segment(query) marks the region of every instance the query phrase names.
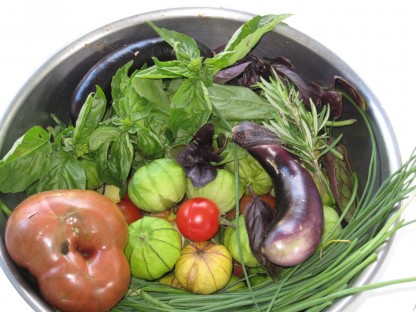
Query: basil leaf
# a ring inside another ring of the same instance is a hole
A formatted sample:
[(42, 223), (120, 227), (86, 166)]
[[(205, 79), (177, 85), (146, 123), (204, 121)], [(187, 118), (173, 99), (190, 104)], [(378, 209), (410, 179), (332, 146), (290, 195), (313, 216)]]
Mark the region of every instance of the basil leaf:
[(113, 102), (117, 102), (124, 98), (124, 94), (127, 87), (129, 83), (130, 78), (129, 75), (129, 70), (133, 63), (133, 61), (131, 61), (126, 64), (117, 70), (116, 74), (113, 77), (111, 83), (111, 94), (113, 101)]
[(89, 141), (89, 147), (90, 151), (94, 151), (93, 152), (98, 150), (102, 144), (110, 143), (116, 140), (120, 135), (120, 129), (113, 127), (107, 126), (103, 126), (105, 127), (100, 127), (95, 130), (90, 136)]
[(184, 59), (188, 59), (188, 60), (200, 57), (200, 51), (195, 40), (192, 38), (182, 33), (177, 32), (173, 30), (169, 30), (162, 28), (158, 28), (155, 24), (151, 22), (146, 23), (155, 30), (159, 35), (161, 37), (170, 45), (171, 45), (175, 52), (176, 56), (178, 60)]
[(223, 51), (210, 59), (206, 59), (205, 63), (211, 67), (213, 71), (211, 74), (213, 75), (220, 70), (234, 64), (248, 54), (254, 47), (265, 33), (271, 31), (283, 20), (290, 16), (289, 14), (274, 15), (270, 14), (271, 15), (260, 16), (256, 16), (241, 26), (232, 36)]
[(183, 82), (184, 79), (183, 78), (179, 78), (177, 79), (173, 79), (166, 82), (167, 86), (167, 88), (166, 92), (168, 96), (169, 97), (170, 97), (175, 94)]
[(136, 76), (142, 78), (160, 79), (179, 78), (184, 77), (191, 78), (199, 76), (199, 72), (195, 72), (195, 67), (198, 71), (202, 65), (202, 61), (192, 61), (199, 63), (199, 67), (195, 65), (194, 67), (189, 66), (190, 61), (179, 60), (167, 61), (160, 61), (155, 58), (152, 58), (155, 64), (151, 67), (138, 71)]
[(141, 70), (137, 72), (136, 77), (142, 78), (153, 79), (171, 79), (180, 78), (183, 76), (182, 75), (178, 73), (184, 70), (183, 68), (179, 68), (178, 67), (177, 72), (169, 70), (168, 64), (162, 64), (166, 62), (159, 62), (159, 65), (162, 65), (163, 68), (159, 67), (156, 65), (154, 65), (148, 68)]
[(170, 146), (174, 139), (171, 130), (169, 120), (169, 114), (159, 110), (155, 110), (150, 113), (148, 117), (142, 121), (136, 123), (134, 131), (137, 135), (137, 143), (135, 143), (135, 147), (137, 147), (137, 152), (141, 154), (142, 157), (154, 158), (163, 157), (167, 148)]
[(36, 182), (35, 184), (28, 188), (28, 193), (33, 194), (48, 190), (63, 189), (86, 189), (86, 176), (85, 171), (80, 161), (77, 160), (73, 155), (62, 150), (57, 150), (52, 154), (53, 161), (49, 172)]
[(85, 172), (86, 178), (86, 189), (95, 190), (99, 188), (103, 183), (99, 177), (97, 169), (97, 165), (96, 160), (91, 158), (92, 157), (88, 157), (80, 160), (80, 164), (81, 164)]
[(45, 130), (40, 127), (36, 126), (27, 131), (22, 137), (17, 140), (9, 152), (0, 162), (0, 191), (4, 193), (14, 193), (24, 191), (29, 185), (43, 176), (50, 170), (50, 161), (49, 157), (52, 151), (52, 145), (50, 142), (50, 134)]
[(133, 142), (137, 148), (137, 152), (141, 154), (141, 156), (149, 158), (160, 158), (164, 156), (166, 148), (170, 146), (173, 141), (173, 137), (169, 122), (169, 114), (159, 110), (155, 109), (143, 120), (136, 123), (132, 129), (137, 136), (137, 140)]
[(98, 85), (96, 88), (96, 93), (93, 95), (89, 95), (86, 101), (81, 110), (78, 118), (77, 119), (75, 127), (73, 131), (73, 144), (76, 154), (78, 157), (89, 151), (88, 150), (88, 146), (89, 138), (93, 131), (96, 129), (103, 117), (106, 109), (106, 100), (105, 95), (101, 88)]
[(107, 165), (110, 151), (110, 146), (112, 142), (108, 141), (106, 141), (99, 145), (99, 147), (94, 154), (95, 154), (96, 158), (97, 168), (97, 172), (100, 180), (101, 180), (105, 183), (115, 185), (117, 183), (113, 177)]
[(275, 110), (273, 106), (269, 102), (264, 100), (249, 88), (238, 86), (213, 84), (208, 89), (211, 102), (226, 120), (251, 120), (268, 119), (272, 118), (272, 114)]
[(203, 90), (203, 86), (201, 82), (197, 80), (185, 79), (173, 97), (170, 112), (170, 125), (177, 144), (188, 143), (194, 134), (201, 126), (207, 122), (211, 114), (212, 108), (206, 100)]
[(163, 156), (165, 151), (165, 146), (159, 136), (155, 134), (152, 130), (141, 125), (139, 124), (135, 125), (136, 129), (135, 128), (138, 139), (136, 144), (139, 153), (140, 153), (147, 158), (159, 158)]
[(191, 78), (199, 78), (201, 74), (202, 70), (203, 63), (202, 62), (202, 58), (194, 58), (196, 59), (184, 60), (161, 61), (154, 59), (155, 65), (156, 66), (180, 77)]
[(96, 153), (97, 157), (97, 169), (100, 179), (105, 182), (122, 188), (130, 172), (134, 151), (127, 132), (121, 132), (119, 136), (112, 142), (108, 142), (102, 143)]
[(130, 120), (136, 120), (145, 117), (151, 111), (152, 107), (148, 100), (140, 96), (134, 87), (133, 79), (135, 74), (134, 72), (130, 78), (128, 75), (128, 70), (132, 63), (130, 62), (118, 70), (111, 83), (112, 89), (113, 102), (112, 106), (120, 119), (128, 124)]
[(164, 145), (170, 145), (174, 138), (173, 137), (169, 121), (169, 114), (164, 112), (165, 111), (153, 110), (149, 115), (144, 121), (145, 122), (145, 126), (152, 130), (158, 137), (162, 141)]
[(111, 171), (115, 173), (119, 180), (118, 186), (123, 186), (129, 175), (134, 151), (127, 132), (123, 132), (114, 142), (111, 149), (111, 154), (109, 160), (109, 166), (111, 169)]
[(160, 81), (162, 80), (144, 79), (136, 76), (132, 78), (132, 85), (136, 92), (142, 97), (153, 103), (157, 107), (166, 111), (168, 111), (170, 106), (170, 102), (166, 93), (163, 87), (163, 82)]
[(238, 50), (238, 48), (245, 46), (247, 50), (251, 50), (262, 36), (267, 32), (271, 31), (282, 21), (290, 16), (290, 14), (282, 14), (278, 15), (271, 14), (267, 15), (261, 16), (256, 16), (241, 26), (233, 35), (228, 42), (224, 50), (225, 51), (231, 51)]

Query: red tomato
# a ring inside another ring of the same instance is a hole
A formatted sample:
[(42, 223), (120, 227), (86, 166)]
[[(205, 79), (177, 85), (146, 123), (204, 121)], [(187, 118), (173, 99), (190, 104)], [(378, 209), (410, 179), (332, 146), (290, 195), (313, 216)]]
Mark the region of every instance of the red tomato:
[(109, 311), (125, 295), (129, 287), (131, 276), (129, 263), (124, 253), (128, 235), (128, 227), (121, 212), (116, 205), (109, 199), (95, 191), (79, 190), (56, 190), (39, 193), (24, 200), (16, 207), (7, 222), (5, 237), (6, 246), (10, 256), (16, 264), (25, 268), (36, 278), (40, 292), (46, 301), (59, 310), (64, 311)]
[(120, 200), (117, 204), (122, 212), (125, 218), (127, 223), (130, 224), (142, 218), (143, 216), (143, 212), (132, 202), (128, 196), (127, 194), (125, 197)]
[(234, 260), (233, 261), (233, 274), (239, 277), (243, 276), (244, 273), (242, 264)]
[(178, 209), (176, 220), (177, 226), (182, 235), (191, 241), (200, 242), (209, 240), (216, 234), (219, 228), (219, 221), (220, 211), (216, 204), (212, 201), (206, 198), (199, 198), (197, 197), (186, 200)]

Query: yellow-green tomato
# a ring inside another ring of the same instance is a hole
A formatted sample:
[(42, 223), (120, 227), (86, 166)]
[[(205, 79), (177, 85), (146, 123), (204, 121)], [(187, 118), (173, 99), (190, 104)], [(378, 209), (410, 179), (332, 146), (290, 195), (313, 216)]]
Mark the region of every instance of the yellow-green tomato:
[(129, 183), (128, 190), (129, 197), (136, 206), (147, 212), (162, 212), (174, 206), (184, 198), (186, 187), (186, 178), (184, 169), (172, 159), (164, 158), (155, 160), (139, 168), (134, 174)]
[(162, 284), (171, 286), (177, 288), (182, 288), (182, 287), (177, 280), (176, 276), (175, 276), (174, 272), (170, 272), (159, 279), (159, 282)]
[(146, 216), (130, 224), (128, 228), (128, 241), (125, 250), (125, 255), (129, 261), (132, 275), (136, 277), (148, 280), (154, 280), (159, 278), (168, 272), (172, 270), (181, 253), (182, 241), (180, 233), (174, 229), (172, 225), (167, 220), (159, 218)]
[[(257, 195), (262, 195), (267, 194), (271, 191), (273, 186), (271, 177), (269, 175), (261, 165), (257, 161), (253, 156), (249, 155), (239, 161), (238, 172), (239, 170), (239, 177), (245, 189), (245, 193), (251, 196), (250, 189)], [(226, 164), (226, 168), (232, 172), (234, 172), (234, 161), (233, 161)]]
[(342, 229), (341, 225), (339, 223), (338, 225), (339, 217), (337, 211), (333, 208), (329, 206), (325, 205), (323, 205), (324, 223), (324, 230), (321, 238), (325, 239), (332, 231), (330, 238), (334, 238), (335, 237), (339, 234)]
[(221, 289), (227, 285), (232, 275), (232, 257), (224, 245), (207, 242), (194, 242), (185, 246), (182, 251), (181, 255), (175, 266), (175, 276), (181, 286), (186, 289), (195, 293), (202, 294), (211, 294)]
[[(217, 177), (212, 181), (200, 188), (195, 188), (192, 184), (191, 180), (188, 177), (187, 184), (186, 195), (190, 198), (198, 197), (207, 198), (213, 201), (218, 207), (221, 213), (223, 214), (228, 212), (235, 207), (236, 197), (236, 190), (235, 192), (236, 184), (234, 174), (229, 171), (225, 169), (217, 169)], [(238, 196), (238, 199), (240, 199), (244, 193), (244, 189), (243, 185), (239, 184), (240, 188)]]
[[(240, 241), (240, 245), (243, 259), (245, 265), (249, 267), (256, 267), (260, 265), (257, 260), (252, 253), (250, 248), (248, 235), (245, 224), (244, 217), (243, 215), (240, 215), (238, 221), (238, 236)], [(224, 245), (230, 252), (234, 260), (238, 262), (242, 263), (239, 251), (238, 244), (236, 227), (231, 226), (226, 229), (224, 233), (223, 240)], [(231, 222), (236, 226), (236, 218)]]

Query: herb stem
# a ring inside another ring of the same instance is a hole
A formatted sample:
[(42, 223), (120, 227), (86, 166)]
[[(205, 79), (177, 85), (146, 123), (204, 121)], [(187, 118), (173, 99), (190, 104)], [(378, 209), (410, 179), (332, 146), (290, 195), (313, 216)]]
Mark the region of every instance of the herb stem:
[(5, 204), (1, 199), (0, 197), (0, 207), (4, 214), (8, 217), (12, 214), (12, 212)]

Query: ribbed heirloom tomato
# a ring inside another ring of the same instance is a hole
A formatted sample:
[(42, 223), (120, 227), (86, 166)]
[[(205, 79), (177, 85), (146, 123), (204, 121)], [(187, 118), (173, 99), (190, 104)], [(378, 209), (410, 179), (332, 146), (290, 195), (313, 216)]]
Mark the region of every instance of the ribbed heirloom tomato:
[(220, 212), (218, 207), (214, 202), (206, 198), (196, 197), (187, 200), (179, 207), (176, 219), (177, 226), (182, 235), (191, 241), (198, 242), (206, 241), (210, 239), (218, 232), (219, 226), (219, 220)]
[(10, 256), (16, 264), (28, 270), (35, 277), (41, 294), (46, 301), (59, 310), (67, 312), (72, 311), (108, 311), (124, 296), (128, 289), (131, 275), (129, 264), (124, 253), (128, 234), (126, 221), (117, 206), (109, 199), (97, 192), (84, 190), (56, 190), (39, 193), (31, 196), (19, 204), (14, 210), (7, 222), (5, 234), (5, 243)]

